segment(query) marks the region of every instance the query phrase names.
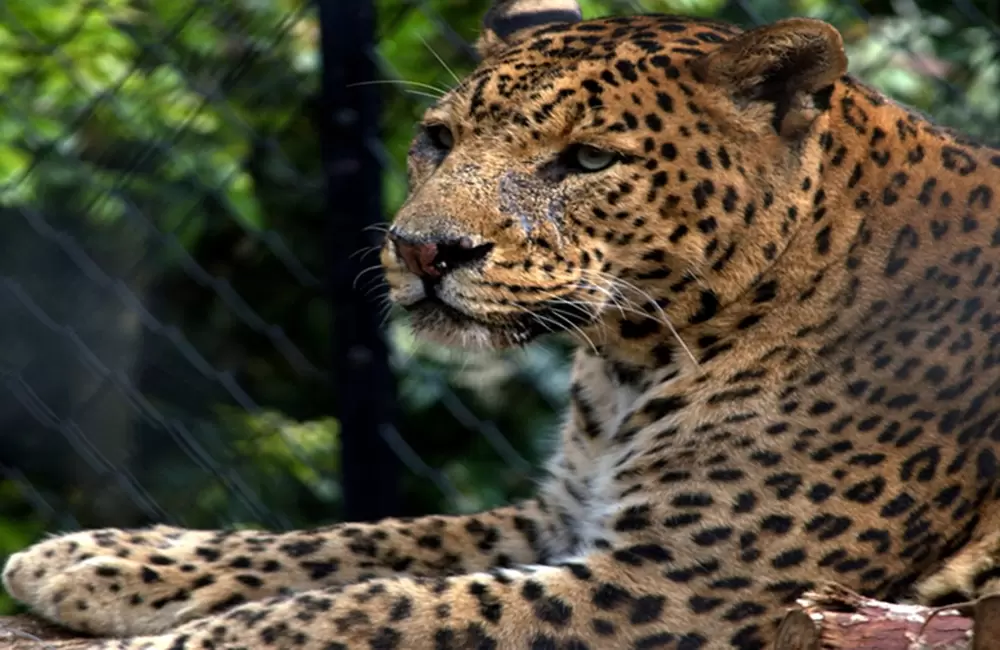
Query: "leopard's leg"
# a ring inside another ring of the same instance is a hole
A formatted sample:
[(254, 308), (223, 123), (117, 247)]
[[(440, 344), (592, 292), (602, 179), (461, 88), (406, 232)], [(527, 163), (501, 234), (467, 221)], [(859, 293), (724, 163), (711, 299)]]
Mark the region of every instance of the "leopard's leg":
[(3, 572), (3, 583), (8, 593), (43, 617), (79, 631), (115, 636), (157, 633), (172, 628), (184, 621), (217, 613), (240, 604), (281, 594), (402, 574), (435, 577), (487, 570), (492, 567), (539, 563), (545, 559), (548, 519), (536, 500), (468, 516), (430, 516), (411, 520), (391, 519), (372, 524), (348, 524), (279, 534), (256, 531), (194, 531), (162, 526), (134, 531), (113, 529), (79, 532), (46, 540), (10, 557)]
[[(141, 531), (110, 529), (75, 533), (51, 539), (10, 557), (2, 578), (7, 591), (42, 616), (76, 630), (111, 636), (150, 634), (168, 630), (185, 621), (218, 613), (249, 601), (261, 600), (281, 594), (401, 575), (434, 578), (523, 565), (544, 564), (552, 557), (564, 556), (580, 542), (567, 522), (575, 516), (565, 506), (582, 507), (568, 492), (574, 463), (585, 462), (578, 457), (567, 457), (560, 451), (548, 464), (550, 479), (541, 484), (537, 499), (469, 516), (429, 516), (411, 520), (391, 519), (373, 524), (348, 523), (314, 530), (277, 534), (258, 531), (195, 531), (161, 526)], [(591, 427), (588, 417), (609, 422), (614, 407), (607, 378), (601, 378), (599, 360), (580, 355), (575, 372), (598, 387), (586, 415), (575, 405), (562, 431), (564, 448), (575, 449), (589, 438), (579, 433)]]
[(267, 648), (273, 650), (307, 650), (388, 649), (425, 650), (470, 648), (494, 650), (615, 648), (703, 650), (740, 647), (763, 647), (771, 635), (762, 624), (766, 613), (740, 602), (712, 610), (700, 605), (695, 589), (705, 589), (712, 576), (703, 576), (686, 583), (666, 580), (662, 574), (669, 566), (658, 555), (653, 561), (619, 548), (577, 561), (535, 569), (500, 570), (435, 580), (390, 579), (306, 593), (242, 606), (222, 615), (192, 622), (164, 635), (108, 642), (107, 650), (235, 650), (241, 648)]
[(984, 509), (973, 537), (961, 550), (943, 562), (939, 568), (918, 583), (915, 589), (919, 602), (930, 605), (942, 605), (973, 601), (985, 595), (1000, 594), (1000, 501), (993, 501)]

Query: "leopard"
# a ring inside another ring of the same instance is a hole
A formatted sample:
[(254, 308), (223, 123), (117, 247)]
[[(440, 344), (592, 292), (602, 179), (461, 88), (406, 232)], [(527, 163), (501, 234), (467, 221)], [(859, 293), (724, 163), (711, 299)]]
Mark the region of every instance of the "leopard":
[(575, 0), (498, 0), (486, 12), (477, 42), (478, 66), (426, 109), (407, 157), (409, 189), (380, 250), (389, 296), (423, 340), (469, 349), (518, 348), (550, 334), (575, 340), (568, 405), (558, 442), (533, 497), (483, 512), (342, 523), (303, 531), (189, 530), (162, 525), (131, 530), (111, 528), (58, 535), (10, 556), (2, 575), (6, 591), (39, 616), (90, 636), (95, 647), (121, 650), (566, 649), (760, 650), (774, 642), (778, 623), (804, 594), (828, 582), (885, 601), (952, 604), (996, 592), (1000, 573), (1000, 205), (1000, 150), (935, 122), (850, 75), (842, 35), (827, 21), (798, 17), (747, 28), (715, 20), (652, 14), (585, 19)]

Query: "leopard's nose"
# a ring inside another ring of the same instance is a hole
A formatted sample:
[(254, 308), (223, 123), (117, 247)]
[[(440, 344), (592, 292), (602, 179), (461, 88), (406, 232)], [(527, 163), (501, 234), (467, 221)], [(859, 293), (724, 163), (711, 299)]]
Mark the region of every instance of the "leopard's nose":
[(453, 238), (417, 237), (408, 235), (397, 230), (390, 230), (389, 237), (401, 262), (413, 274), (424, 280), (437, 280), (458, 269), (474, 265), (486, 259), (494, 247), (493, 243), (485, 243), (475, 246), (470, 237)]

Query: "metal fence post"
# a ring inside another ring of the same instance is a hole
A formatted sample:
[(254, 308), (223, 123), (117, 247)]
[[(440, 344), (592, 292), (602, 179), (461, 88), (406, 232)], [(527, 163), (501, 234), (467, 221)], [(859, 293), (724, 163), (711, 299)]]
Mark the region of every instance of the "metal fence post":
[(323, 58), (321, 136), (329, 210), (327, 245), (330, 296), (333, 312), (332, 373), (336, 396), (336, 411), (341, 427), (341, 464), (345, 519), (352, 521), (369, 521), (398, 513), (398, 487), (399, 461), (381, 434), (391, 424), (395, 406), (395, 388), (375, 300), (355, 286), (354, 280), (364, 267), (376, 262), (371, 255), (358, 255), (359, 250), (378, 243), (377, 229), (367, 227), (382, 222), (381, 167), (371, 144), (379, 141), (380, 100), (375, 85), (358, 85), (376, 79), (375, 50), (375, 0), (318, 0)]

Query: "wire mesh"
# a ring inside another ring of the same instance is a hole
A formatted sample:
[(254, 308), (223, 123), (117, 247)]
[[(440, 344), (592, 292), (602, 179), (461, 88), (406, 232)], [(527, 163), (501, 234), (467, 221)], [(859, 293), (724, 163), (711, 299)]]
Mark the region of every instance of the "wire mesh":
[[(315, 127), (322, 113), (318, 13), (306, 0), (242, 0), (220, 4), (189, 0), (9, 0), (0, 6), (0, 196), (0, 557), (47, 533), (87, 526), (132, 526), (158, 521), (190, 526), (256, 525), (282, 529), (336, 520), (343, 509), (339, 461), (341, 435), (329, 378), (331, 306), (324, 291), (324, 230), (330, 215)], [(560, 340), (498, 355), (460, 355), (415, 342), (400, 323), (387, 323), (397, 381), (400, 421), (376, 432), (401, 460), (402, 473), (367, 470), (401, 487), (401, 514), (482, 509), (530, 492), (535, 469), (553, 440), (567, 391), (568, 349)], [(989, 1), (675, 0), (589, 0), (585, 15), (656, 11), (713, 15), (749, 26), (795, 14), (825, 18), (842, 29), (854, 72), (904, 102), (972, 134), (993, 134), (1000, 111), (997, 7)], [(382, 136), (364, 143), (382, 168), (385, 216), (405, 197), (404, 153), (416, 118), (435, 96), (475, 65), (473, 41), (487, 1), (378, 0), (377, 83), (383, 95)], [(377, 302), (381, 286), (374, 249), (356, 251), (369, 268), (356, 279), (357, 290)]]

